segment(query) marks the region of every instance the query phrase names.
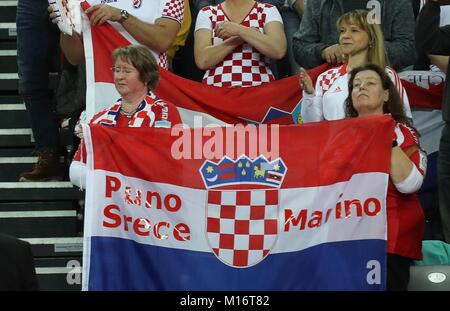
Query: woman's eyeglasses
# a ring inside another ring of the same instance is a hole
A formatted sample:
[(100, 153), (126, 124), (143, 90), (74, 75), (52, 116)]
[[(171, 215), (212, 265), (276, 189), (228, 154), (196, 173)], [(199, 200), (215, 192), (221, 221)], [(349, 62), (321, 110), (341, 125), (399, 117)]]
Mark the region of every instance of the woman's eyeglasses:
[(133, 73), (134, 71), (134, 69), (128, 68), (122, 68), (116, 67), (112, 67), (111, 70), (113, 74), (120, 74), (118, 73), (128, 74), (126, 75)]

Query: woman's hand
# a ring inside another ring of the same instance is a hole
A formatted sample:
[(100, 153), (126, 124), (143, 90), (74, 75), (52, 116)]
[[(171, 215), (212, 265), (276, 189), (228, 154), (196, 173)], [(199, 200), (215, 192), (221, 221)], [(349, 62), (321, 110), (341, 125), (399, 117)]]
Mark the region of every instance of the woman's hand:
[(222, 38), (220, 39), (225, 40), (231, 37), (240, 37), (241, 30), (243, 26), (233, 22), (225, 21), (226, 22), (218, 23), (216, 26), (214, 30), (217, 37)]
[(300, 68), (299, 78), (300, 86), (305, 92), (309, 94), (313, 94), (314, 93), (314, 89), (311, 77), (309, 75), (305, 69), (304, 68)]
[(121, 10), (105, 4), (100, 4), (89, 7), (86, 11), (87, 14), (93, 12), (91, 17), (90, 20), (92, 25), (101, 25), (108, 21), (120, 21), (121, 17)]
[(325, 48), (322, 52), (322, 57), (327, 63), (332, 64), (337, 64), (344, 63), (346, 59), (346, 57), (341, 50), (340, 46), (339, 44), (335, 44)]
[(49, 5), (47, 9), (49, 13), (49, 17), (51, 21), (53, 24), (57, 24), (59, 20), (59, 14), (55, 12), (54, 13), (54, 9), (52, 5)]

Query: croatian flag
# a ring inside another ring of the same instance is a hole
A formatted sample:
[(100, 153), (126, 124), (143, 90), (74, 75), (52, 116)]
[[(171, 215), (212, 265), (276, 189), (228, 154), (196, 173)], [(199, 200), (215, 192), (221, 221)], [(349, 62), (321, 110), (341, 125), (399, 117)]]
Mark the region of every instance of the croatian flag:
[[(240, 154), (237, 145), (252, 146), (253, 142), (266, 138), (262, 126), (246, 125), (253, 128), (244, 140), (234, 140), (222, 126), (213, 129), (218, 135), (207, 135), (204, 129), (114, 128), (95, 125), (84, 127), (87, 153), (87, 172), (83, 264), (83, 290), (384, 290), (386, 270), (386, 191), (389, 177), (391, 145), (394, 122), (388, 115), (364, 119), (352, 119), (303, 125), (269, 126), (265, 129), (275, 138), (267, 149), (257, 145), (257, 149)], [(220, 154), (218, 146), (225, 146)]]

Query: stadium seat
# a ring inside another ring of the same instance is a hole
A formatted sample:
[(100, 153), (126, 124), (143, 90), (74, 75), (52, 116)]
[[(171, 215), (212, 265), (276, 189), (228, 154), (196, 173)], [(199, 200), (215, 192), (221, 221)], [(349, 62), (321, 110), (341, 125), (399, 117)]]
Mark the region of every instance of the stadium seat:
[(450, 291), (450, 265), (438, 265), (416, 266), (412, 265), (410, 269), (410, 281), (408, 287), (408, 291)]

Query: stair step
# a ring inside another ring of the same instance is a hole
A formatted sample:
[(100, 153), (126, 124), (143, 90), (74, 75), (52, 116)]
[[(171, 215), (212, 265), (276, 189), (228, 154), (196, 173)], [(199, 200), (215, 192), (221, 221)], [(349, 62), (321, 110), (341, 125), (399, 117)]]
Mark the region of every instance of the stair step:
[(31, 157), (0, 157), (0, 181), (5, 182), (14, 182), (19, 180), (19, 175), (23, 172), (31, 171), (37, 161), (38, 157), (36, 156)]
[[(17, 90), (18, 88), (18, 74), (16, 73), (0, 73), (0, 91), (7, 90)], [(1, 27), (0, 29), (0, 41), (1, 39)]]
[(0, 147), (33, 147), (34, 138), (32, 141), (32, 132), (30, 128), (15, 128), (13, 129), (0, 129)]
[[(21, 173), (31, 171), (37, 161), (38, 157), (34, 156), (32, 157), (0, 157), (0, 182), (15, 182), (19, 181)], [(60, 163), (64, 163), (64, 158), (62, 155), (60, 158)]]
[(22, 97), (18, 94), (5, 94), (3, 91), (2, 94), (0, 96), (0, 105), (7, 104), (22, 104), (23, 102)]
[(17, 51), (15, 50), (0, 50), (0, 64), (1, 72), (4, 73), (16, 73), (18, 72), (17, 61)]
[(0, 197), (4, 201), (26, 201), (61, 200), (75, 200), (84, 199), (84, 193), (67, 181), (63, 181), (59, 182), (0, 182)]
[(50, 257), (48, 258), (36, 258), (34, 261), (37, 277), (41, 291), (52, 290), (81, 290), (82, 257)]
[(0, 40), (15, 40), (17, 36), (17, 32), (16, 25), (15, 21), (13, 22), (1, 22), (0, 25)]
[(0, 40), (0, 50), (6, 50), (17, 49), (17, 44), (16, 40)]
[(64, 201), (44, 202), (46, 201), (38, 202), (0, 202), (0, 212), (13, 211), (45, 211), (52, 210), (50, 211), (69, 210), (78, 208), (78, 205), (72, 201)]
[(0, 147), (0, 157), (10, 157), (14, 156), (21, 157), (26, 157), (34, 155), (34, 148), (30, 147), (4, 148)]
[(4, 129), (25, 128), (29, 128), (30, 126), (26, 109), (24, 104), (0, 104), (0, 128)]
[(33, 255), (35, 258), (50, 257), (62, 257), (75, 256), (79, 257), (83, 255), (82, 254), (83, 238), (79, 237), (52, 237), (48, 238), (22, 238), (22, 240), (29, 242), (31, 245)]
[(36, 258), (34, 262), (36, 268), (41, 268), (62, 267), (68, 267), (81, 266), (82, 264), (82, 257), (80, 256), (70, 256), (68, 257), (58, 257)]
[(77, 212), (74, 210), (61, 210), (57, 211), (7, 211), (0, 212), (0, 227), (2, 231), (7, 234), (21, 238), (26, 238), (65, 237), (73, 237), (78, 235), (77, 218)]
[[(36, 275), (39, 286), (40, 291), (81, 291), (81, 268), (75, 268), (69, 269), (61, 267), (56, 267), (52, 268), (36, 268)], [(70, 276), (67, 274), (70, 273)]]
[(3, 22), (15, 22), (17, 6), (17, 1), (0, 1), (0, 20)]

